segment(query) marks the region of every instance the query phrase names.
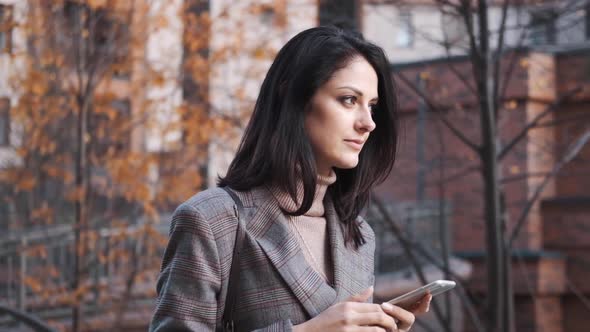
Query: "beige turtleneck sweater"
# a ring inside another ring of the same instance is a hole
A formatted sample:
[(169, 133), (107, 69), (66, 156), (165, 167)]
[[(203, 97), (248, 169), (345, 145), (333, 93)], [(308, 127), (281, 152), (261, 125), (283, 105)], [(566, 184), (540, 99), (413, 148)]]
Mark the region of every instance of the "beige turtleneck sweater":
[[(331, 263), (331, 258), (327, 233), (327, 224), (324, 215), (324, 206), (323, 202), (327, 188), (336, 181), (336, 175), (333, 170), (329, 176), (318, 176), (314, 200), (311, 207), (304, 215), (298, 216), (287, 216), (288, 222), (288, 227), (298, 240), (305, 257), (309, 264), (329, 283), (333, 284), (333, 267)], [(284, 210), (291, 212), (296, 211), (303, 197), (303, 187), (300, 181), (297, 187), (297, 202), (294, 201), (288, 193), (281, 191), (275, 187), (271, 187), (271, 192)]]

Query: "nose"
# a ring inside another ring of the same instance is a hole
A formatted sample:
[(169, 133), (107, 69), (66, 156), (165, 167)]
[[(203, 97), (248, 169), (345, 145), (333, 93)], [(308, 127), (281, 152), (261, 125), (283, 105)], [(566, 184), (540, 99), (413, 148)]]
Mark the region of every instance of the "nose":
[(365, 107), (364, 106), (360, 112), (359, 111), (360, 114), (356, 122), (356, 129), (362, 133), (369, 132), (373, 131), (375, 129), (376, 125), (372, 118), (370, 105)]

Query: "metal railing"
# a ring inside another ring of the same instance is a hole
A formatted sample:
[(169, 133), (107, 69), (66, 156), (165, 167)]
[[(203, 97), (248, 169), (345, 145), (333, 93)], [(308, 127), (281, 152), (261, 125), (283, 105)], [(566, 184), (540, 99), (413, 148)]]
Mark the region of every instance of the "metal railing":
[[(22, 313), (32, 312), (43, 319), (52, 319), (59, 316), (69, 316), (72, 298), (76, 296), (71, 288), (74, 275), (74, 232), (71, 225), (60, 225), (49, 228), (9, 234), (0, 239), (0, 305)], [(81, 299), (97, 310), (101, 310), (97, 300), (103, 290), (108, 289), (108, 293), (122, 293), (128, 280), (131, 266), (137, 271), (152, 271), (155, 278), (161, 259), (168, 230), (168, 223), (161, 223), (152, 228), (150, 234), (146, 232), (145, 224), (139, 224), (114, 228), (97, 228), (83, 233), (86, 249), (82, 256), (84, 280), (80, 285), (86, 289)], [(149, 297), (155, 285), (151, 279), (143, 283), (139, 280), (134, 287), (133, 298)], [(13, 318), (0, 315), (0, 325), (14, 322)], [(143, 254), (148, 244), (154, 248), (152, 255)], [(159, 241), (154, 241), (154, 237), (160, 237), (162, 245), (158, 245)], [(134, 250), (140, 254), (131, 255)]]
[[(436, 256), (440, 256), (443, 246), (451, 244), (449, 216), (451, 209), (449, 204), (442, 203), (442, 210), (439, 201), (426, 201), (419, 203), (414, 202), (388, 203), (385, 207), (391, 217), (403, 232), (405, 237), (411, 242), (416, 243), (432, 252)], [(367, 221), (373, 229), (376, 235), (375, 270), (377, 274), (403, 270), (408, 269), (411, 265), (403, 248), (394, 235), (386, 221), (375, 206), (370, 206), (367, 212)], [(448, 226), (441, 227), (441, 220)], [(427, 261), (425, 260), (417, 263), (421, 265)], [(424, 259), (417, 255), (416, 259)]]

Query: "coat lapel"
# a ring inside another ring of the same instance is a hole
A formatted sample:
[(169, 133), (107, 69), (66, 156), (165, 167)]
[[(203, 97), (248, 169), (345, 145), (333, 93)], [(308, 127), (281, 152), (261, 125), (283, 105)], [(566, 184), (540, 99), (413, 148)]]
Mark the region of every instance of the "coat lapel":
[(310, 317), (314, 317), (326, 309), (334, 303), (337, 297), (336, 291), (329, 285), (325, 281), (307, 262), (296, 238), (287, 227), (287, 221), (274, 197), (267, 188), (262, 187), (253, 191), (253, 202), (256, 208), (252, 211), (252, 215), (248, 216), (248, 231), (257, 241), (279, 274), (303, 306)]
[(354, 272), (354, 266), (359, 264), (363, 258), (354, 251), (344, 247), (344, 240), (339, 220), (330, 199), (326, 197), (325, 208), (332, 262), (334, 269), (334, 287), (326, 283), (319, 273), (315, 271), (307, 261), (297, 240), (287, 226), (287, 219), (279, 208), (279, 204), (267, 188), (263, 186), (252, 191), (251, 202), (254, 207), (247, 216), (248, 224), (248, 231), (256, 240), (278, 273), (296, 296), (310, 316), (314, 317), (338, 301), (345, 299), (356, 292), (366, 288)]
[(367, 285), (367, 275), (373, 273), (373, 271), (364, 271), (367, 264), (367, 258), (361, 252), (362, 248), (358, 251), (344, 246), (344, 235), (342, 229), (342, 225), (329, 195), (326, 195), (324, 202), (325, 214), (329, 233), (332, 258), (332, 262), (334, 269), (334, 280), (337, 297), (336, 301), (341, 301), (346, 299), (363, 291), (371, 285)]

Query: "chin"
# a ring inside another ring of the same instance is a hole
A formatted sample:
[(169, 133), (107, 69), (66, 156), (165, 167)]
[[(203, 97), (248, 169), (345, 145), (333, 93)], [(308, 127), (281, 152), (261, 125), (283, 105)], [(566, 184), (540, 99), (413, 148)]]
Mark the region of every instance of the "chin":
[(355, 168), (358, 164), (358, 158), (353, 158), (355, 159), (347, 160), (341, 160), (334, 166), (341, 169), (351, 169)]

